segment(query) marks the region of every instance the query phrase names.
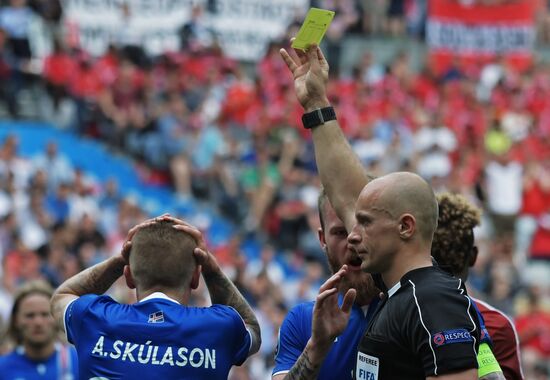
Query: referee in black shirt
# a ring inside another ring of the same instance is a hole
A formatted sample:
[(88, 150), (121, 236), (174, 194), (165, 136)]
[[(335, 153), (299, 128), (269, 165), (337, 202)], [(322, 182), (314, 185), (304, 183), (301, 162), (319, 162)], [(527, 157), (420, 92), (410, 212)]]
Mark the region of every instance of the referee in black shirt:
[[(329, 347), (340, 332), (326, 327), (349, 317), (349, 310), (338, 305), (337, 290), (340, 279), (347, 271), (360, 270), (377, 274), (380, 289), (386, 289), (385, 295), (360, 344), (354, 377), (363, 380), (443, 379), (448, 380), (477, 380), (477, 351), (480, 333), (477, 315), (461, 281), (433, 266), (431, 258), (431, 245), (438, 218), (438, 206), (433, 192), (428, 183), (415, 174), (403, 172), (390, 174), (373, 180), (368, 176), (359, 159), (348, 143), (336, 120), (337, 115), (327, 99), (328, 65), (320, 49), (313, 45), (307, 52), (295, 51), (298, 57), (292, 57), (282, 48), (281, 55), (293, 75), (296, 94), (305, 111), (302, 119), (305, 127), (311, 129), (320, 178), (331, 203), (349, 233), (348, 244), (363, 259), (360, 266), (348, 266), (330, 279), (320, 288), (312, 321), (312, 330), (320, 347)], [(344, 306), (353, 301), (356, 291), (350, 288), (344, 297)], [(311, 352), (312, 357), (318, 353), (318, 349)]]
[(432, 265), (430, 251), (433, 234), (437, 226), (438, 208), (432, 189), (424, 180), (412, 173), (395, 173), (370, 181), (361, 192), (355, 206), (355, 223), (348, 237), (348, 241), (363, 260), (362, 269), (380, 274), (381, 287), (387, 286), (384, 299), (360, 343), (354, 378), (363, 380), (380, 379), (424, 379), (448, 374), (457, 379), (477, 378), (477, 362), (476, 355), (480, 332), (476, 312), (461, 281)]

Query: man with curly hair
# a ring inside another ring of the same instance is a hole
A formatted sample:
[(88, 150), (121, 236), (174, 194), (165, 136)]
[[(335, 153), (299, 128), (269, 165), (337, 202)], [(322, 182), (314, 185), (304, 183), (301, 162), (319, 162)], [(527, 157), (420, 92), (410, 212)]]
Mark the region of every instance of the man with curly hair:
[[(480, 224), (481, 211), (470, 203), (461, 195), (447, 193), (437, 194), (439, 209), (438, 227), (435, 232), (432, 244), (432, 255), (440, 267), (463, 281), (467, 280), (469, 270), (475, 263), (478, 256), (478, 252), (474, 239), (474, 228)], [(492, 343), (492, 350), (507, 380), (523, 379), (519, 358), (519, 347), (517, 335), (514, 325), (506, 315), (483, 301), (471, 297), (474, 301), (482, 315)]]

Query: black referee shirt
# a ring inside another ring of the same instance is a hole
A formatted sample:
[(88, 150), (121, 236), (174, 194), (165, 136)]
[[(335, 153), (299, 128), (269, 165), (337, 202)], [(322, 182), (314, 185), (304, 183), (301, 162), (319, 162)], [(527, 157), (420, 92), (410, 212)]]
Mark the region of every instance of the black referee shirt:
[(435, 266), (414, 269), (404, 275), (397, 285), (388, 291), (386, 299), (381, 302), (359, 345), (355, 371), (355, 379), (362, 380), (424, 379), (428, 376), (434, 376), (473, 368), (477, 368), (477, 350), (479, 343), (480, 330), (476, 312), (461, 280), (453, 277)]

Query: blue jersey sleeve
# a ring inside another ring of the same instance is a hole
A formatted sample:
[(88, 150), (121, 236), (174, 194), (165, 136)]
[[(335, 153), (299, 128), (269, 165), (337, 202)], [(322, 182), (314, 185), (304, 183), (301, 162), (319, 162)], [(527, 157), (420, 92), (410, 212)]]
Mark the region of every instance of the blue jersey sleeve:
[(88, 309), (93, 302), (102, 296), (91, 294), (80, 297), (69, 304), (65, 312), (64, 319), (65, 327), (68, 341), (74, 345), (78, 345), (78, 340), (83, 323), (86, 310)]
[(227, 331), (224, 336), (228, 338), (232, 336), (231, 342), (234, 354), (233, 359), (233, 365), (241, 365), (247, 358), (249, 354), (251, 346), (251, 337), (241, 316), (235, 309), (229, 306), (221, 305), (213, 305), (212, 309), (221, 314), (224, 320), (228, 321), (227, 327)]
[(284, 320), (279, 331), (277, 350), (275, 360), (275, 366), (273, 370), (273, 375), (280, 373), (284, 373), (289, 371), (298, 359), (305, 347), (311, 335), (312, 303), (296, 305), (287, 315)]
[(0, 356), (0, 380), (8, 380), (9, 378), (9, 370), (10, 366), (13, 366), (13, 354), (7, 354), (3, 356)]

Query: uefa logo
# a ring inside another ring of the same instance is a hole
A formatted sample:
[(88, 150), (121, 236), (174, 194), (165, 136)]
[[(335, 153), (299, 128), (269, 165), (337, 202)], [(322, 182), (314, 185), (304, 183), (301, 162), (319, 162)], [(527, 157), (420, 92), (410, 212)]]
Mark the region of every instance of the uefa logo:
[(445, 338), (443, 334), (442, 333), (438, 333), (433, 335), (433, 341), (436, 346), (440, 346), (444, 344), (445, 342)]

